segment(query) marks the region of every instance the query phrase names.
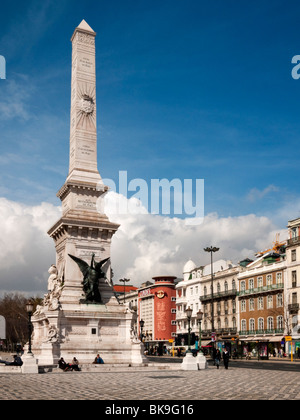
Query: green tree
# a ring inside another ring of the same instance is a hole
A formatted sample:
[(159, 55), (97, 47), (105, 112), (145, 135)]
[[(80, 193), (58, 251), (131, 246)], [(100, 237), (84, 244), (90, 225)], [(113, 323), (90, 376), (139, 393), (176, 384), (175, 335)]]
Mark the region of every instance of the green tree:
[(33, 302), (34, 306), (33, 313), (35, 310), (37, 305), (40, 305), (43, 299), (37, 296), (37, 297), (28, 298), (24, 295), (20, 293), (6, 293), (0, 300), (0, 315), (4, 316), (6, 323), (6, 343), (8, 348), (13, 349), (17, 343), (21, 343), (22, 347), (28, 340), (28, 315), (26, 311), (26, 303), (29, 299)]

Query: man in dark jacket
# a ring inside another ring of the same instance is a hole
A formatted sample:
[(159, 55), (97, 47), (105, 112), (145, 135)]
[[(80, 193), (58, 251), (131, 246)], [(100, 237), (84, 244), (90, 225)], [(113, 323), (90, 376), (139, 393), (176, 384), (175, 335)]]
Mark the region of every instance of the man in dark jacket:
[(223, 353), (223, 360), (225, 368), (226, 369), (228, 369), (229, 359), (229, 353), (227, 349), (225, 348), (224, 352)]
[(6, 361), (0, 360), (0, 363), (3, 363), (8, 366), (21, 366), (23, 365), (23, 361), (21, 359), (18, 355), (14, 355), (13, 358), (14, 360), (12, 362), (8, 362)]

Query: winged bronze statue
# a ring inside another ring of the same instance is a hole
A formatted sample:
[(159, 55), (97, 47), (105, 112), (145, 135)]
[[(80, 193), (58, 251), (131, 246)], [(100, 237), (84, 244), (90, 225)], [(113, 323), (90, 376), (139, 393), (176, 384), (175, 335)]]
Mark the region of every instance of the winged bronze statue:
[(109, 257), (97, 263), (95, 261), (95, 254), (93, 253), (90, 265), (83, 260), (79, 258), (72, 255), (68, 254), (78, 265), (83, 275), (83, 280), (82, 282), (83, 286), (83, 290), (85, 294), (85, 303), (102, 303), (101, 296), (99, 289), (99, 278), (107, 278), (102, 268), (105, 263), (110, 259)]

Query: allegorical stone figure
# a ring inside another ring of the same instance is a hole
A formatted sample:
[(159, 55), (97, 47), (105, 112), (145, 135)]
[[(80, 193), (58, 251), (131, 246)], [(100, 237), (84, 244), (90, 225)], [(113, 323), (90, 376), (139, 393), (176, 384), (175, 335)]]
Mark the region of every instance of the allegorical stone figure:
[(102, 303), (101, 296), (99, 289), (99, 278), (106, 278), (105, 274), (102, 270), (102, 266), (111, 258), (107, 258), (97, 263), (96, 263), (94, 259), (95, 255), (93, 252), (90, 265), (83, 260), (77, 257), (68, 254), (78, 265), (83, 275), (83, 290), (85, 294), (85, 302), (96, 303)]

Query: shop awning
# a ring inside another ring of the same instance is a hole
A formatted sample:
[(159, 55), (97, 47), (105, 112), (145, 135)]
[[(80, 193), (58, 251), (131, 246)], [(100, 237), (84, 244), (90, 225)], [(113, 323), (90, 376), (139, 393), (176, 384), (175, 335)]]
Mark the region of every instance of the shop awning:
[(211, 342), (211, 340), (201, 340), (201, 347), (204, 347), (210, 344)]
[(274, 336), (276, 337), (272, 336), (274, 337), (269, 337), (268, 340), (270, 342), (281, 342), (282, 338), (282, 336)]

